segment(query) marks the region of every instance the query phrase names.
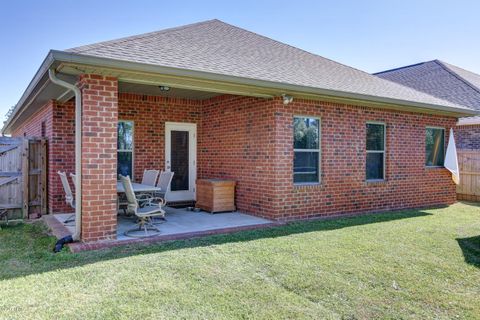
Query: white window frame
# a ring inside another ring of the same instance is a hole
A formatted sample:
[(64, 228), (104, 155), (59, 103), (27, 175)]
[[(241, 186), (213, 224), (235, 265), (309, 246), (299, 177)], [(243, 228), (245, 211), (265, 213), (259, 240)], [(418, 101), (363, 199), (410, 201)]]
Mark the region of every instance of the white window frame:
[[(322, 173), (321, 166), (321, 127), (322, 121), (321, 123), (321, 118), (316, 116), (300, 115), (294, 115), (293, 118), (293, 124), (296, 118), (306, 118), (318, 120), (318, 149), (293, 149), (294, 155), (295, 158), (295, 152), (318, 152), (318, 181), (312, 182), (293, 182), (295, 186), (310, 185), (316, 185), (321, 184), (321, 177)], [(293, 180), (294, 181), (295, 174), (294, 170), (292, 170)], [(295, 132), (295, 128), (293, 128), (293, 137), (294, 139)], [(294, 161), (294, 159), (293, 158), (292, 161), (292, 165)]]
[(118, 153), (121, 152), (131, 152), (132, 156), (132, 177), (130, 177), (134, 182), (135, 172), (135, 151), (134, 153), (135, 147), (135, 121), (126, 119), (122, 119), (117, 121), (117, 141), (118, 139), (118, 124), (122, 122), (131, 122), (132, 124), (132, 148), (131, 150), (127, 149), (118, 149), (118, 143), (117, 146), (117, 168), (118, 166)]
[[(434, 129), (443, 130), (443, 148), (444, 162), (445, 164), (446, 147), (445, 149), (446, 141), (446, 129), (443, 127), (430, 126), (426, 126), (425, 129), (425, 135), (424, 140), (426, 140), (426, 130), (429, 129)], [(428, 165), (425, 163), (426, 161), (426, 152), (425, 154), (425, 158), (424, 164), (426, 168), (444, 168), (444, 164), (439, 166), (440, 165)]]
[[(378, 125), (382, 125), (384, 128), (384, 134), (383, 141), (384, 143), (383, 148), (384, 146), (383, 151), (377, 150), (367, 150), (367, 145), (365, 145), (366, 154), (365, 159), (366, 161), (368, 153), (383, 153), (383, 178), (381, 179), (367, 179), (366, 170), (367, 163), (365, 161), (365, 178), (367, 182), (379, 182), (386, 181), (386, 156), (387, 148), (386, 131), (387, 127), (385, 122), (377, 121), (367, 121), (365, 126), (365, 130), (368, 124)], [(365, 143), (366, 143), (367, 133), (367, 131), (365, 131)]]

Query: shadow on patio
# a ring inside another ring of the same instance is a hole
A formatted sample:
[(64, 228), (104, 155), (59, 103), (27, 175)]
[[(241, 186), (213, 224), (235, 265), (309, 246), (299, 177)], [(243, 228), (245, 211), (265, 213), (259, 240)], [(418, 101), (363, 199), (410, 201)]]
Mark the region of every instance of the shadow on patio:
[(432, 214), (419, 210), (402, 211), (360, 215), (351, 217), (295, 222), (280, 226), (239, 232), (228, 234), (222, 234), (198, 238), (165, 242), (154, 244), (143, 244), (129, 245), (103, 250), (82, 252), (73, 254), (65, 250), (59, 254), (53, 254), (52, 249), (56, 239), (45, 235), (45, 227), (39, 223), (4, 227), (2, 234), (0, 232), (0, 267), (4, 270), (3, 275), (0, 279), (8, 279), (57, 270), (76, 267), (101, 261), (122, 258), (130, 256), (163, 252), (167, 251), (224, 244), (229, 243), (253, 241), (259, 239), (283, 237), (294, 234), (332, 230), (377, 223), (387, 222), (402, 219), (408, 219), (428, 216)]

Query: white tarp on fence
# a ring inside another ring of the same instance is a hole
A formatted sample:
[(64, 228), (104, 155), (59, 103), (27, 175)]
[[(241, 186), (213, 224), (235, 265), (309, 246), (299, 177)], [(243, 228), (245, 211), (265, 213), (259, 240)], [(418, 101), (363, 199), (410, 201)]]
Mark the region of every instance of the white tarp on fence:
[(449, 140), (448, 145), (446, 153), (444, 165), (446, 169), (448, 169), (452, 174), (452, 180), (458, 185), (460, 182), (460, 177), (457, 153), (454, 136), (453, 130), (452, 128), (450, 129)]

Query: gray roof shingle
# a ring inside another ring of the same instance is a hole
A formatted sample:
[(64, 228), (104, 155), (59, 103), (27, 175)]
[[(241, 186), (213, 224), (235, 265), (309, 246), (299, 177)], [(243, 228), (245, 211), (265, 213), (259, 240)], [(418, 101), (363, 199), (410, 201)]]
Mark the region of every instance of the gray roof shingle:
[(374, 74), (381, 78), (398, 83), (454, 103), (462, 105), (476, 110), (480, 110), (480, 75), (474, 73), (452, 65), (439, 60), (434, 60), (417, 64), (380, 72)]
[(381, 97), (449, 107), (463, 108), (455, 103), (448, 102), (424, 93), (371, 75), (367, 73), (271, 39), (217, 20), (212, 20), (174, 28), (73, 48), (65, 51), (76, 54), (185, 69), (280, 83), (352, 93), (369, 96)]

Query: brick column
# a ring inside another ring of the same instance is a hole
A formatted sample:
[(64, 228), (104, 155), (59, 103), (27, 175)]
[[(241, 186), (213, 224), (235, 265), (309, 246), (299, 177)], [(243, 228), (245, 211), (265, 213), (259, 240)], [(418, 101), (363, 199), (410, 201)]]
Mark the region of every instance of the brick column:
[(111, 239), (116, 239), (117, 219), (116, 193), (117, 153), (118, 91), (118, 82), (116, 78), (90, 74), (80, 76), (79, 86), (82, 91), (83, 104), (82, 131), (82, 241), (86, 242)]

